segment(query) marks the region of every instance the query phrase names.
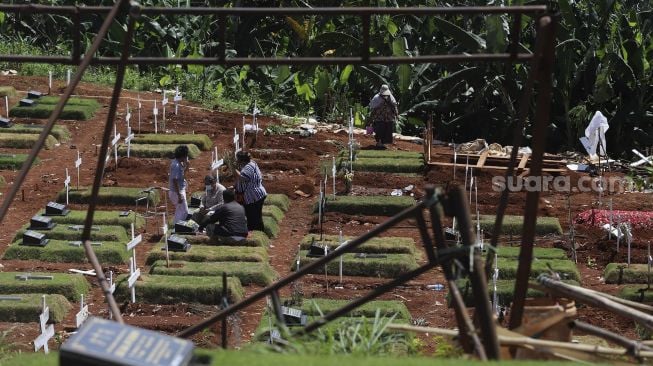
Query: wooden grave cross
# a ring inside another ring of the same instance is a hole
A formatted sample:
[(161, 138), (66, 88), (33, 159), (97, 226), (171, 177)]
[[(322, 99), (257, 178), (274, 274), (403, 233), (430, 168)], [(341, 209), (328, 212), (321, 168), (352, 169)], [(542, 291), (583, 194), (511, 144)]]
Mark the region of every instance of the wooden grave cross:
[(66, 83), (67, 87), (70, 83), (71, 79), (71, 71), (69, 68), (67, 71), (67, 85)]
[(49, 353), (48, 341), (53, 337), (55, 333), (53, 324), (48, 325), (47, 323), (49, 319), (49, 308), (46, 303), (46, 295), (42, 295), (42, 312), (39, 316), (40, 334), (34, 341), (34, 351), (36, 352), (43, 348), (45, 355)]
[(131, 127), (129, 125), (127, 128), (127, 135), (124, 140), (127, 145), (127, 158), (130, 158), (131, 141), (135, 136), (135, 135), (132, 131)]
[(261, 111), (257, 108), (257, 104), (255, 100), (254, 102), (254, 106), (252, 114), (253, 116), (253, 123), (252, 123), (255, 130), (255, 133), (258, 134), (258, 125), (257, 116), (260, 112)]
[(8, 96), (5, 96), (5, 105), (6, 117), (8, 120), (9, 116), (9, 109)]
[(158, 119), (157, 121), (158, 115), (158, 111), (156, 99), (154, 101), (154, 105), (153, 110), (154, 120), (155, 134), (159, 133), (158, 132)]
[(162, 128), (165, 132), (166, 113), (166, 105), (168, 104), (168, 100), (165, 89), (163, 92), (162, 103)]
[(175, 115), (178, 115), (178, 109), (179, 103), (182, 99), (182, 96), (179, 91), (179, 87), (177, 85), (175, 94), (173, 100), (175, 104)]
[(333, 197), (335, 200), (336, 196), (336, 161), (335, 157), (332, 157), (332, 167), (331, 171), (332, 175), (333, 193)]
[(127, 243), (126, 247), (127, 251), (132, 250), (132, 256), (130, 259), (129, 265), (130, 275), (128, 279), (128, 287), (131, 292), (131, 302), (134, 303), (136, 302), (135, 291), (135, 284), (137, 280), (140, 276), (141, 272), (139, 268), (137, 268), (136, 261), (136, 251), (135, 247), (142, 242), (142, 233), (135, 237), (133, 222), (131, 226), (132, 237), (131, 241)]
[(237, 131), (237, 128), (234, 128), (234, 135), (233, 139), (234, 149), (234, 155), (235, 157), (240, 150), (241, 152), (240, 143), (240, 137)]
[(115, 165), (116, 171), (118, 167), (118, 145), (117, 145), (121, 137), (121, 134), (117, 132), (117, 128), (115, 124), (114, 125), (114, 137), (112, 141), (111, 142), (111, 146), (112, 144), (114, 151)]
[(89, 313), (88, 304), (85, 304), (84, 300), (84, 296), (85, 295), (81, 294), (80, 305), (80, 310), (76, 315), (76, 328), (80, 328), (82, 324), (86, 321), (89, 315)]
[(68, 168), (65, 169), (66, 175), (66, 179), (65, 177), (64, 183), (66, 191), (66, 205), (70, 204), (69, 203), (69, 193), (70, 177), (68, 173)]
[[(113, 281), (113, 271), (109, 271), (109, 292), (113, 295), (116, 289), (116, 285)], [(110, 309), (109, 312), (109, 319), (111, 319), (114, 317)]]
[(211, 171), (215, 170), (216, 172), (216, 180), (218, 184), (220, 182), (219, 177), (219, 168), (224, 164), (224, 160), (222, 159), (218, 159), (218, 154), (217, 147), (215, 147), (213, 153), (212, 151), (212, 156)]
[(79, 189), (80, 181), (80, 167), (82, 163), (82, 158), (81, 158), (79, 150), (77, 152), (77, 158), (75, 162), (75, 166), (77, 170), (77, 189)]
[(167, 237), (168, 227), (166, 218), (166, 214), (164, 211), (162, 217), (163, 218), (163, 222), (162, 229), (163, 235), (165, 242), (166, 262), (166, 266), (169, 267), (170, 265), (169, 252), (168, 235)]
[(138, 121), (138, 128), (140, 134), (141, 128), (141, 116), (142, 104), (140, 98), (140, 94), (138, 94), (137, 97)]

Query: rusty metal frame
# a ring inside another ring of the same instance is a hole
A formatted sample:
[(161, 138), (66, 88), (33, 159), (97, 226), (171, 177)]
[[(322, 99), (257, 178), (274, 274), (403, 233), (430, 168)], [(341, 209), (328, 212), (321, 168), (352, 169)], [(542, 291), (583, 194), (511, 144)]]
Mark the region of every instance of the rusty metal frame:
[[(0, 5), (0, 12), (17, 13), (39, 13), (68, 15), (72, 17), (73, 44), (71, 56), (46, 56), (0, 55), (0, 62), (33, 62), (78, 65), (78, 69), (52, 114), (0, 207), (0, 223), (4, 219), (9, 207), (50, 131), (87, 67), (92, 64), (117, 65), (117, 75), (97, 166), (93, 188), (82, 237), (87, 255), (94, 268), (112, 313), (117, 321), (123, 322), (119, 310), (104, 278), (103, 271), (88, 240), (107, 150), (126, 66), (136, 64), (164, 65), (171, 64), (191, 65), (288, 65), (403, 64), (463, 62), (485, 62), (522, 63), (530, 60), (533, 66), (527, 84), (527, 92), (520, 101), (520, 120), (525, 120), (532, 86), (536, 79), (542, 91), (538, 95), (538, 103), (532, 173), (538, 173), (541, 163), (550, 98), (554, 23), (546, 6), (378, 8), (173, 8), (140, 7), (139, 3), (120, 0), (113, 7), (87, 6)], [(476, 318), (484, 342), (481, 342), (454, 283), (452, 264), (459, 256), (468, 255), (472, 247), (468, 205), (458, 187), (446, 196), (436, 195), (431, 187), (426, 197), (415, 206), (397, 215), (368, 233), (248, 298), (221, 311), (212, 317), (180, 333), (179, 336), (189, 336), (264, 297), (270, 294), (278, 309), (278, 290), (316, 268), (349, 251), (408, 217), (416, 218), (429, 263), (383, 285), (361, 298), (309, 325), (299, 332), (308, 332), (343, 314), (437, 265), (442, 265), (451, 290), (462, 342), (468, 352), (476, 352), (480, 358), (498, 359), (499, 353), (495, 326), (489, 303), (486, 281), (479, 258), (474, 258), (470, 267), (459, 263), (470, 272), (476, 300)], [(508, 53), (445, 54), (405, 57), (371, 56), (369, 52), (370, 17), (374, 15), (446, 15), (450, 14), (467, 15), (490, 14), (508, 14), (513, 16), (513, 31)], [(264, 16), (319, 15), (329, 16), (348, 15), (360, 17), (362, 26), (361, 55), (342, 57), (293, 57), (277, 58), (255, 57), (226, 57), (226, 16)], [(130, 57), (129, 52), (134, 22), (142, 14), (151, 15), (212, 15), (218, 18), (219, 56), (214, 58)], [(122, 9), (129, 17), (128, 31), (120, 57), (98, 57), (94, 56), (110, 25)], [(517, 52), (520, 35), (519, 23), (524, 13), (538, 18), (538, 46), (535, 54)], [(528, 197), (520, 259), (532, 257), (533, 226), (537, 215), (537, 192)], [(447, 248), (439, 219), (442, 209), (460, 220), (464, 248)], [(80, 30), (81, 19), (88, 14), (107, 14), (91, 46), (82, 57)], [(521, 274), (516, 286), (521, 292), (530, 272), (530, 261), (518, 267)], [(437, 248), (435, 249), (423, 216), (424, 209), (430, 211), (431, 227)], [(515, 294), (515, 303), (523, 302), (524, 292)], [(517, 159), (515, 154), (511, 158), (509, 172), (513, 170)], [(503, 213), (500, 209), (497, 221), (502, 220)], [(521, 314), (517, 305), (511, 312)], [(508, 198), (502, 195), (502, 202)]]

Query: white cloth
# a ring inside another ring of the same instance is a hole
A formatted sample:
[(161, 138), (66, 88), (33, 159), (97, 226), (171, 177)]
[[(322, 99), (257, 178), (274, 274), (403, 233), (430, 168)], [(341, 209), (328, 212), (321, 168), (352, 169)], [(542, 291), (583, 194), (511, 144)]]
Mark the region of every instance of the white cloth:
[(599, 138), (600, 140), (601, 148), (600, 155), (606, 156), (606, 147), (605, 132), (609, 129), (609, 125), (607, 119), (600, 111), (596, 111), (585, 131), (585, 139), (581, 138), (582, 141), (591, 159), (593, 160), (597, 158), (597, 148), (599, 144)]
[[(379, 107), (380, 106), (384, 103), (384, 100), (381, 94), (377, 93), (371, 100), (369, 105), (370, 109), (374, 109)], [(390, 102), (394, 104), (397, 104), (396, 100), (392, 94), (390, 96)]]
[(173, 224), (181, 221), (185, 221), (189, 213), (185, 190), (181, 190), (180, 193), (182, 199), (180, 204), (177, 193), (172, 190), (168, 191), (169, 198), (172, 203), (175, 207), (175, 214)]

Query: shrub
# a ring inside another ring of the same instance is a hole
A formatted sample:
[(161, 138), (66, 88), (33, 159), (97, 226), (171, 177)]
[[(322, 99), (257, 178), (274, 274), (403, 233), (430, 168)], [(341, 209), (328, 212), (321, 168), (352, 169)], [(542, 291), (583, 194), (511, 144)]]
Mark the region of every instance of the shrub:
[[(193, 247), (187, 252), (169, 252), (169, 259), (176, 260), (194, 262), (226, 262), (230, 261), (251, 262), (267, 262), (268, 258), (267, 249), (260, 247), (245, 247), (233, 246), (235, 247), (225, 246), (221, 247), (215, 246), (204, 246), (198, 245)], [(146, 264), (150, 265), (158, 260), (165, 260), (165, 251), (161, 249), (161, 246), (154, 246), (152, 250), (148, 253)]]
[(374, 172), (401, 173), (420, 173), (424, 168), (424, 161), (421, 159), (408, 159), (386, 158), (357, 158), (353, 163), (353, 171)]
[[(10, 116), (22, 118), (45, 119), (49, 118), (55, 108), (56, 104), (47, 104), (40, 100), (39, 100), (35, 106), (23, 106), (15, 105), (10, 111)], [(59, 119), (64, 120), (80, 120), (84, 121), (92, 118), (97, 108), (90, 105), (66, 105), (60, 114)]]
[[(0, 147), (6, 148), (27, 149), (31, 149), (37, 141), (40, 136), (36, 134), (24, 133), (2, 133), (1, 134), (2, 130), (0, 130)], [(52, 149), (58, 142), (56, 138), (49, 134), (46, 138), (44, 146), (45, 149)]]
[(277, 223), (281, 223), (285, 215), (283, 211), (281, 209), (274, 205), (264, 205), (262, 212), (263, 216), (266, 216), (272, 218)]
[[(94, 226), (100, 230), (91, 230), (91, 235), (90, 240), (95, 241), (124, 242), (125, 243), (130, 240), (124, 227), (120, 226)], [(51, 239), (73, 241), (81, 240), (81, 235), (82, 231), (71, 228), (71, 225), (62, 224), (58, 224), (50, 230), (33, 230), (45, 234), (47, 238)], [(28, 224), (22, 227), (16, 234), (13, 240), (16, 241), (21, 240), (23, 234), (29, 226)]]
[[(140, 230), (145, 224), (145, 219), (141, 216), (137, 215), (133, 212), (129, 212), (129, 215), (125, 216), (120, 216), (121, 211), (94, 211), (93, 225), (98, 225), (121, 226), (130, 231), (132, 222), (136, 230)], [(52, 216), (52, 221), (58, 224), (70, 224), (83, 225), (86, 218), (87, 211), (79, 210), (71, 210), (69, 214), (65, 216)], [(46, 210), (42, 210), (37, 214), (43, 215)]]
[(280, 230), (279, 226), (275, 220), (272, 217), (268, 216), (263, 216), (263, 219), (264, 231), (267, 236), (271, 238), (276, 238), (278, 235)]
[[(17, 170), (21, 168), (23, 164), (27, 159), (28, 154), (0, 154), (0, 169), (5, 170)], [(34, 162), (34, 166), (40, 163), (40, 159), (37, 157)]]
[[(562, 234), (562, 230), (558, 218), (554, 217), (537, 217), (535, 230), (537, 235), (558, 234)], [(523, 231), (523, 217), (521, 216), (506, 215), (504, 216), (501, 230), (502, 234), (521, 235)], [(480, 215), (480, 228), (489, 234), (493, 232), (495, 220), (495, 216), (491, 215)]]
[(171, 144), (175, 145), (184, 144), (192, 144), (203, 151), (207, 151), (211, 149), (213, 145), (213, 143), (207, 134), (142, 134), (140, 135), (136, 135), (133, 142), (137, 144)]
[[(514, 297), (514, 290), (515, 280), (497, 280), (497, 295), (499, 304), (504, 305), (509, 305), (512, 301)], [(466, 306), (474, 307), (475, 305), (474, 297), (470, 283), (466, 279), (456, 281), (464, 300)], [(529, 287), (527, 291), (526, 297), (535, 298), (545, 297), (546, 294), (533, 288)], [(493, 286), (492, 281), (488, 281), (488, 293), (491, 300), (493, 296)], [(579, 285), (577, 282), (568, 280), (563, 281), (563, 282), (577, 286)], [(450, 302), (450, 296), (448, 293), (447, 297)]]
[(290, 204), (290, 201), (288, 197), (284, 194), (268, 194), (264, 203), (264, 207), (267, 206), (275, 206), (282, 210), (283, 212), (287, 212)]
[(267, 286), (274, 282), (278, 275), (268, 263), (254, 262), (195, 262), (171, 261), (170, 267), (166, 267), (166, 260), (160, 260), (153, 263), (149, 273), (159, 275), (217, 277), (221, 277), (223, 272), (229, 276), (238, 278), (242, 285), (246, 285), (255, 284), (261, 286)]
[(618, 297), (628, 300), (633, 301), (647, 303), (653, 302), (653, 292), (649, 288), (647, 291), (646, 285), (627, 285), (622, 288), (619, 293)]
[[(159, 203), (160, 197), (158, 190), (154, 190), (151, 194), (144, 193), (142, 188), (120, 187), (101, 187), (97, 199), (97, 203), (108, 205), (135, 205), (136, 199), (146, 197), (151, 207)], [(81, 187), (79, 190), (75, 189), (70, 189), (68, 194), (70, 203), (88, 204), (91, 198), (92, 188)], [(65, 188), (58, 193), (57, 202), (66, 202), (66, 192)], [(140, 202), (140, 205), (144, 206), (145, 202)]]
[[(414, 205), (415, 201), (412, 197), (404, 196), (338, 196), (334, 199), (327, 199), (325, 207), (325, 212), (337, 212), (352, 215), (387, 216), (392, 216)], [(317, 203), (314, 208), (314, 213), (319, 212)]]
[(15, 88), (11, 86), (0, 86), (0, 97), (4, 97), (6, 96), (13, 97), (17, 95)]
[(179, 236), (185, 237), (189, 243), (202, 245), (235, 246), (258, 247), (269, 247), (270, 239), (264, 232), (258, 231), (251, 231), (246, 239), (237, 241), (229, 237), (212, 236), (210, 237), (206, 235), (190, 235), (176, 234)]
[[(533, 257), (540, 260), (557, 259), (569, 259), (565, 251), (561, 249), (557, 248), (533, 248)], [(498, 246), (498, 253), (499, 257), (508, 258), (518, 258), (520, 251), (521, 247), (512, 247)]]
[[(69, 241), (57, 240), (51, 239), (45, 247), (25, 246), (19, 245), (23, 240), (16, 241), (9, 246), (5, 252), (2, 258), (6, 260), (14, 259), (25, 260), (40, 260), (45, 262), (84, 263), (88, 262), (83, 246), (74, 246), (69, 244)], [(126, 250), (126, 243), (114, 242), (102, 242), (102, 245), (93, 247), (95, 253), (99, 261), (103, 263), (116, 264), (122, 264), (127, 263), (131, 253)]]
[[(402, 237), (376, 237), (369, 240), (356, 248), (356, 252), (367, 253), (375, 253), (416, 254), (417, 252), (414, 240), (412, 238)], [(320, 245), (328, 245), (330, 251), (334, 250), (340, 245), (338, 235), (323, 235), (322, 241), (319, 234), (309, 234), (303, 238), (300, 244), (301, 249), (308, 250), (313, 240)], [(343, 240), (349, 240), (355, 237), (345, 236)]]
[(624, 283), (639, 284), (647, 284), (649, 279), (653, 280), (653, 273), (649, 276), (647, 264), (632, 264), (628, 267), (626, 263), (609, 263), (606, 267), (604, 273), (605, 282), (608, 284), (620, 284)]
[[(38, 322), (39, 316), (42, 312), (42, 294), (12, 294), (12, 296), (16, 296), (21, 298), (21, 300), (9, 301), (0, 301), (0, 322), (14, 322), (29, 323)], [(57, 294), (46, 295), (46, 303), (49, 309), (49, 318), (51, 322), (57, 323), (61, 323), (68, 312), (72, 309), (72, 305), (64, 296)]]
[[(357, 258), (354, 253), (347, 253), (343, 255), (343, 275), (350, 276), (380, 277), (387, 278), (392, 278), (417, 268), (417, 264), (414, 256), (407, 254), (386, 254), (386, 258)], [(327, 273), (330, 275), (339, 275), (339, 266), (340, 260), (336, 259), (327, 264)], [(305, 266), (316, 261), (320, 257), (307, 257), (308, 251), (301, 250), (300, 266)], [(324, 267), (319, 267), (311, 273), (324, 274)], [(291, 269), (296, 269), (294, 262)]]
[[(161, 275), (145, 275), (144, 273), (136, 283), (136, 296), (139, 301), (147, 303), (164, 304), (176, 304), (181, 302), (198, 303), (213, 305), (220, 305), (222, 302), (222, 277), (173, 276)], [(244, 294), (240, 281), (235, 277), (227, 277), (227, 295), (230, 302), (236, 302), (242, 299)], [(121, 301), (129, 298), (130, 291), (127, 285), (128, 275), (120, 275), (116, 282), (116, 297)]]
[(80, 294), (86, 295), (91, 287), (83, 275), (79, 274), (53, 273), (44, 273), (28, 272), (36, 276), (46, 275), (53, 276), (52, 280), (42, 279), (31, 279), (24, 281), (16, 279), (16, 275), (27, 274), (22, 272), (0, 272), (0, 294), (26, 294), (30, 293), (41, 294), (59, 294), (64, 296), (69, 300), (74, 302), (79, 300)]
[[(8, 128), (0, 129), (0, 133), (7, 134), (40, 134), (45, 126), (41, 125), (15, 124)], [(54, 125), (50, 133), (55, 138), (60, 142), (66, 142), (70, 140), (71, 136), (70, 132), (66, 126), (58, 126)]]
[[(179, 145), (155, 144), (141, 144), (131, 143), (130, 156), (141, 158), (165, 158), (172, 159), (174, 156), (174, 150)], [(187, 144), (189, 151), (189, 159), (196, 159), (201, 153), (197, 146), (191, 144)], [(118, 155), (122, 157), (127, 157), (127, 145), (121, 144), (118, 148)]]
[[(573, 280), (580, 283), (580, 274), (574, 263), (567, 259), (562, 260), (556, 259), (547, 259), (545, 260), (534, 260), (531, 264), (531, 278), (536, 279), (541, 273), (549, 273), (549, 266), (556, 272), (560, 274), (561, 278), (567, 280)], [(503, 280), (516, 278), (517, 272), (518, 260), (514, 259), (508, 259), (499, 257), (497, 265), (499, 270), (499, 277)]]

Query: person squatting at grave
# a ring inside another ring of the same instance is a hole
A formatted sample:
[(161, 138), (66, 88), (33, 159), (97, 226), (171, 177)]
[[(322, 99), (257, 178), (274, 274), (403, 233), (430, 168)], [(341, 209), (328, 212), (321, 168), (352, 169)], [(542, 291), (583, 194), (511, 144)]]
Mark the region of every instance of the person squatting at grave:
[(186, 191), (187, 183), (185, 177), (185, 173), (189, 166), (189, 148), (185, 145), (180, 145), (175, 148), (174, 157), (170, 165), (169, 178), (169, 198), (175, 207), (174, 223), (186, 220), (189, 213), (186, 196)]
[(378, 92), (372, 99), (369, 106), (370, 108), (370, 119), (372, 122), (375, 135), (376, 147), (381, 149), (385, 149), (384, 144), (393, 144), (393, 134), (395, 126), (395, 121), (398, 115), (397, 103), (388, 86), (388, 85), (383, 84)]
[(215, 210), (224, 203), (223, 197), (223, 193), (226, 189), (222, 184), (218, 183), (216, 177), (208, 175), (204, 178), (205, 186), (205, 193), (202, 197), (199, 209), (193, 215), (192, 220), (198, 223), (202, 222), (205, 217), (212, 215)]
[(256, 162), (251, 159), (251, 155), (248, 152), (242, 151), (237, 152), (237, 168), (235, 172), (236, 177), (235, 191), (243, 196), (243, 204), (246, 211), (248, 228), (250, 231), (255, 230), (264, 231), (262, 216), (262, 208), (267, 195), (266, 191), (262, 184), (262, 174)]
[(201, 233), (206, 227), (206, 234), (209, 236), (231, 237), (237, 239), (246, 238), (248, 234), (247, 219), (244, 207), (235, 201), (235, 192), (232, 188), (224, 190), (223, 195), (224, 203), (215, 209), (212, 215), (208, 216), (200, 223), (199, 230)]

